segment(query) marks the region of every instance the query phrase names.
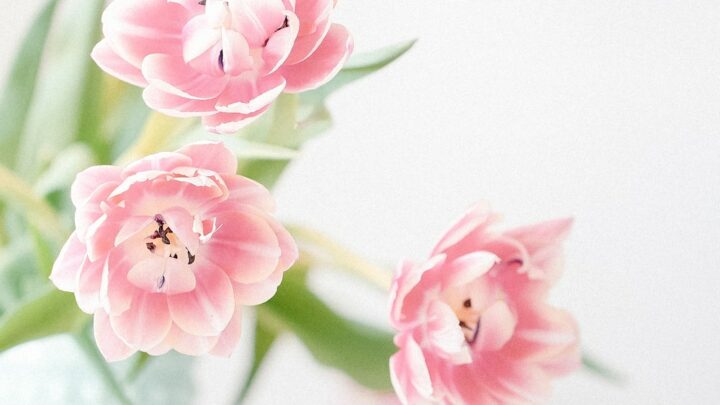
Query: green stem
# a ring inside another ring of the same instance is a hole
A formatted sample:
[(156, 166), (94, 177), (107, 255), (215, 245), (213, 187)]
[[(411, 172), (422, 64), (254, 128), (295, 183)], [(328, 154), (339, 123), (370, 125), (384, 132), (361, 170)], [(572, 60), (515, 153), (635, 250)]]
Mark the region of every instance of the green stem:
[(301, 242), (320, 248), (325, 255), (329, 258), (329, 263), (358, 276), (368, 281), (381, 289), (389, 290), (392, 279), (392, 274), (387, 271), (364, 260), (363, 258), (319, 232), (309, 228), (298, 225), (286, 225), (287, 229)]
[(118, 164), (126, 164), (138, 159), (154, 153), (162, 151), (169, 146), (173, 138), (191, 126), (195, 121), (187, 119), (180, 119), (167, 116), (157, 112), (153, 112), (149, 117), (141, 134), (135, 144), (118, 159)]
[(126, 405), (131, 405), (132, 403), (126, 394), (121, 384), (117, 379), (114, 373), (110, 368), (105, 360), (99, 352), (94, 343), (87, 332), (84, 331), (74, 336), (80, 347), (86, 355), (88, 359), (98, 372), (109, 390), (113, 393), (119, 402)]

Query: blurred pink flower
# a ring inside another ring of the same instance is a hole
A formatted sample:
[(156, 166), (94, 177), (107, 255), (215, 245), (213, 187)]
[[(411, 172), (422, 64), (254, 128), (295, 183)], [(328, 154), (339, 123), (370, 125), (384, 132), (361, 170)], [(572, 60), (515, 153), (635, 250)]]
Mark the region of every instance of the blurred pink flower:
[(335, 0), (114, 0), (106, 9), (102, 17), (104, 38), (93, 50), (92, 57), (103, 70), (125, 81), (145, 88), (144, 100), (152, 109), (177, 117), (201, 116), (209, 130), (222, 133), (234, 132), (267, 110), (274, 99), (283, 91), (294, 93), (316, 88), (330, 80), (340, 69), (352, 51), (353, 41), (345, 27), (330, 22)]
[(579, 365), (578, 328), (570, 315), (545, 303), (548, 291), (560, 275), (562, 266), (561, 243), (571, 227), (571, 219), (562, 219), (502, 232), (490, 228), (499, 219), (481, 205), (471, 210), (445, 234), (433, 251), (430, 259), (422, 263), (403, 262), (393, 282), (391, 293), (391, 323), (398, 331), (395, 340), (400, 349), (390, 360), (393, 384), (400, 400), (406, 404), (430, 403), (447, 404), (525, 404), (541, 402), (549, 396), (551, 378), (570, 372)]
[(79, 173), (71, 189), (72, 202), (76, 207), (76, 229), (63, 248), (53, 267), (51, 279), (60, 290), (74, 292), (79, 306), (83, 311), (94, 315), (95, 338), (102, 353), (108, 361), (122, 360), (139, 350), (156, 356), (172, 349), (189, 355), (212, 354), (230, 356), (239, 339), (243, 306), (260, 304), (274, 295), (284, 273), (297, 259), (297, 248), (291, 236), (271, 215), (274, 203), (270, 194), (263, 186), (236, 174), (237, 158), (221, 143), (195, 143), (172, 153), (158, 153), (135, 162), (124, 168), (113, 166), (96, 166)]

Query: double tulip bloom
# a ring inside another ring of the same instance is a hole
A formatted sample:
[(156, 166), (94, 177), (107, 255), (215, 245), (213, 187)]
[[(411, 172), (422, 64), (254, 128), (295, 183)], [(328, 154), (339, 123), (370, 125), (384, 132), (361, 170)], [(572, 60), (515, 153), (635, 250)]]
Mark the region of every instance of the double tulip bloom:
[(571, 227), (571, 220), (558, 220), (502, 232), (492, 229), (498, 218), (480, 205), (469, 212), (447, 232), (434, 249), (429, 259), (420, 263), (404, 262), (393, 282), (391, 294), (391, 323), (398, 332), (394, 341), (401, 349), (390, 359), (393, 384), (401, 401), (406, 404), (525, 404), (543, 402), (549, 394), (551, 378), (574, 370), (579, 363), (578, 328), (570, 315), (546, 303), (548, 291), (560, 275), (562, 268), (561, 243)]
[(176, 152), (151, 155), (124, 168), (113, 166), (94, 166), (80, 173), (71, 187), (71, 199), (76, 208), (75, 223), (76, 229), (63, 248), (52, 270), (51, 279), (60, 290), (74, 292), (79, 308), (94, 316), (94, 332), (98, 347), (107, 360), (114, 361), (126, 358), (139, 350), (158, 356), (170, 350), (192, 355), (208, 353), (229, 356), (239, 340), (243, 306), (260, 304), (273, 296), (286, 270), (294, 263), (298, 254), (296, 245), (290, 235), (271, 215), (274, 203), (268, 191), (259, 184), (236, 174), (237, 159), (222, 143), (197, 143), (185, 147)]
[(315, 88), (327, 82), (340, 70), (353, 48), (352, 39), (345, 27), (331, 22), (335, 0), (116, 0), (106, 8), (102, 18), (104, 38), (93, 50), (92, 56), (103, 70), (125, 81), (145, 88), (143, 96), (148, 106), (166, 114), (179, 117), (201, 117), (208, 130), (221, 133), (232, 133), (267, 110), (275, 98), (282, 92), (296, 93)]

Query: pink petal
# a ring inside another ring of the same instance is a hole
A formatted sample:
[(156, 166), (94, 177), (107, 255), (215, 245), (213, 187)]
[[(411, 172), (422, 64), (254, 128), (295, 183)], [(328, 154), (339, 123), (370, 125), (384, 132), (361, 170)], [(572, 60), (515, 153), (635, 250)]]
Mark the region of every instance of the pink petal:
[(157, 54), (148, 56), (144, 59), (142, 67), (143, 74), (151, 86), (163, 92), (186, 99), (195, 100), (204, 100), (213, 99), (223, 92), (228, 82), (228, 78), (224, 76), (217, 77), (199, 72), (186, 65), (179, 56)]
[[(153, 217), (147, 216), (131, 216), (125, 220), (115, 238), (114, 246), (119, 246), (127, 240), (138, 236), (138, 234), (155, 222)], [(143, 237), (148, 236), (145, 233)]]
[(506, 235), (516, 239), (522, 243), (531, 255), (537, 251), (551, 245), (555, 245), (560, 243), (567, 237), (573, 222), (573, 218), (563, 218), (533, 225), (514, 229), (503, 233)]
[(194, 117), (210, 115), (215, 112), (215, 99), (203, 100), (189, 99), (166, 92), (150, 84), (143, 92), (143, 98), (148, 107), (170, 116), (182, 118)]
[(174, 207), (169, 209), (162, 211), (161, 215), (169, 227), (177, 237), (182, 244), (193, 254), (197, 254), (199, 246), (199, 235), (193, 231), (194, 218), (188, 211), (183, 208), (178, 207)]
[(308, 58), (297, 64), (283, 66), (279, 71), (287, 82), (285, 91), (292, 93), (300, 92), (316, 88), (330, 81), (341, 69), (353, 50), (353, 40), (346, 28), (341, 25), (333, 24), (321, 44)]
[(127, 345), (116, 335), (111, 326), (109, 316), (103, 311), (97, 311), (94, 315), (94, 335), (97, 346), (104, 358), (109, 362), (113, 362), (123, 360), (129, 357), (137, 351)]
[(128, 310), (116, 316), (110, 316), (111, 327), (125, 343), (134, 348), (145, 351), (159, 344), (167, 335), (170, 330), (172, 323), (165, 294), (153, 293), (148, 293), (142, 290), (136, 290), (131, 306)]
[(216, 107), (218, 111), (229, 113), (250, 114), (258, 111), (266, 107), (276, 99), (282, 92), (285, 87), (285, 81), (281, 75), (276, 74), (255, 79), (254, 78), (240, 77), (233, 79), (218, 99)]
[(454, 364), (466, 364), (471, 362), (472, 358), (466, 342), (464, 334), (458, 325), (458, 318), (450, 307), (446, 304), (440, 301), (434, 301), (428, 310), (428, 316), (429, 320), (427, 328), (429, 339), (436, 350), (436, 354), (446, 358)]
[(78, 238), (76, 232), (73, 232), (61, 250), (54, 264), (51, 272), (50, 279), (57, 288), (64, 291), (73, 292), (77, 289), (77, 278), (86, 254), (85, 246)]
[(141, 261), (132, 267), (127, 276), (128, 281), (138, 288), (148, 292), (157, 293), (161, 292), (169, 295), (186, 293), (193, 290), (196, 286), (196, 279), (187, 262), (185, 257), (180, 257), (179, 259), (167, 258), (154, 255), (151, 257)]
[(286, 61), (292, 50), (299, 30), (299, 22), (296, 16), (291, 13), (285, 13), (288, 20), (288, 27), (279, 30), (270, 37), (266, 45), (263, 49), (262, 57), (265, 63), (263, 70), (264, 75), (274, 72)]
[(445, 251), (465, 238), (472, 232), (487, 227), (493, 218), (488, 206), (485, 204), (478, 204), (466, 212), (444, 235), (433, 250), (433, 255)]
[(89, 197), (85, 199), (82, 205), (77, 207), (75, 214), (75, 221), (76, 231), (79, 239), (86, 240), (88, 229), (104, 215), (102, 204), (110, 195), (114, 189), (118, 186), (118, 182), (109, 182), (98, 185), (92, 192)]
[(331, 26), (330, 18), (333, 7), (332, 1), (328, 0), (306, 0), (300, 2), (294, 9), (300, 24), (299, 34), (292, 51), (287, 60), (287, 64), (293, 65), (301, 62), (308, 58), (320, 45), (327, 34)]
[(112, 2), (106, 9), (102, 16), (103, 32), (112, 49), (121, 57), (134, 66), (140, 67), (143, 59), (148, 55), (157, 53), (172, 54), (182, 54), (182, 31), (183, 27), (190, 17), (188, 10), (181, 5), (163, 0), (125, 0)]
[(222, 68), (227, 75), (237, 76), (245, 72), (253, 71), (255, 64), (255, 60), (252, 55), (248, 44), (246, 40), (241, 34), (236, 31), (230, 30), (223, 30), (222, 35), (222, 45), (223, 49)]
[(401, 263), (397, 273), (392, 282), (390, 293), (390, 301), (391, 305), (390, 314), (390, 320), (394, 327), (400, 329), (406, 320), (408, 313), (415, 313), (420, 310), (422, 303), (419, 301), (425, 299), (424, 294), (421, 298), (417, 293), (414, 298), (411, 295), (425, 273), (438, 268), (444, 264), (445, 260), (445, 255), (438, 255), (431, 258), (426, 262), (421, 264), (415, 264), (408, 261)]
[(91, 314), (98, 310), (101, 304), (100, 297), (102, 274), (104, 264), (104, 260), (100, 260), (92, 262), (86, 257), (80, 270), (77, 276), (77, 289), (75, 292), (75, 298), (80, 309), (84, 312)]
[(281, 0), (245, 0), (243, 1), (231, 1), (229, 5), (233, 20), (233, 27), (238, 30), (247, 40), (250, 46), (254, 48), (260, 48), (275, 30), (282, 26), (284, 19), (284, 6)]
[(408, 336), (404, 336), (400, 338), (400, 351), (391, 357), (390, 361), (391, 379), (392, 384), (400, 400), (404, 404), (410, 404), (421, 403), (422, 400), (429, 400), (433, 393), (433, 387), (429, 372), (422, 350), (412, 337)]
[(229, 194), (226, 201), (209, 207), (206, 212), (206, 215), (211, 216), (226, 211), (235, 211), (249, 205), (262, 211), (270, 213), (275, 211), (275, 203), (271, 194), (267, 188), (251, 179), (239, 176), (228, 176), (224, 175), (222, 177), (229, 190)]
[(184, 62), (188, 63), (205, 53), (221, 41), (221, 29), (214, 27), (206, 14), (201, 14), (192, 18), (183, 28), (183, 56)]
[(147, 171), (170, 171), (178, 167), (188, 166), (192, 166), (192, 160), (185, 155), (177, 152), (162, 152), (150, 155), (136, 161), (126, 166), (121, 175), (125, 178)]
[(250, 114), (219, 113), (203, 117), (202, 121), (208, 131), (212, 133), (223, 134), (231, 134), (237, 132), (254, 121), (269, 109), (270, 105), (269, 105), (261, 109)]
[(230, 357), (235, 350), (241, 338), (242, 326), (242, 306), (237, 306), (235, 310), (232, 318), (225, 329), (220, 335), (216, 344), (209, 353), (213, 355), (225, 357)]
[(141, 72), (140, 68), (129, 63), (115, 52), (111, 47), (107, 39), (103, 39), (96, 45), (92, 51), (91, 56), (101, 69), (111, 75), (136, 86), (144, 87), (148, 84)]
[(247, 306), (252, 306), (259, 305), (269, 300), (276, 294), (278, 287), (281, 282), (285, 270), (280, 268), (272, 273), (269, 277), (264, 280), (254, 283), (233, 283), (233, 288), (236, 302), (240, 303)]
[(514, 333), (517, 320), (505, 301), (497, 301), (483, 312), (480, 322), (480, 331), (476, 344), (480, 350), (487, 351), (493, 351), (498, 350), (504, 346), (510, 339)]
[(223, 271), (210, 263), (200, 260), (192, 266), (197, 282), (197, 286), (193, 291), (168, 297), (169, 308), (174, 322), (185, 332), (198, 336), (217, 336), (226, 328), (233, 314), (234, 308), (233, 290), (229, 279)]
[(497, 264), (500, 260), (495, 254), (489, 252), (481, 251), (467, 254), (456, 259), (451, 262), (449, 267), (444, 274), (443, 288), (461, 286), (469, 283), (485, 274)]
[(207, 245), (201, 246), (198, 256), (208, 260), (224, 270), (234, 281), (244, 283), (252, 283), (264, 280), (277, 268), (282, 252), (276, 235), (273, 229), (264, 219), (247, 211), (227, 212), (217, 215), (218, 229), (210, 240)]
[(206, 354), (217, 344), (218, 338), (217, 336), (210, 336), (206, 337), (200, 336), (195, 336), (187, 333), (175, 327), (177, 335), (173, 344), (173, 348), (178, 352), (186, 355), (197, 356)]
[(243, 177), (235, 176), (237, 169), (237, 158), (232, 151), (225, 146), (222, 142), (201, 142), (185, 146), (177, 151), (191, 158), (193, 167), (196, 167), (214, 171), (220, 174), (232, 175), (231, 178), (237, 178), (244, 179)]
[(101, 300), (104, 310), (111, 315), (118, 315), (129, 309), (137, 289), (134, 285), (129, 282), (127, 277), (130, 270), (135, 264), (136, 258), (131, 255), (133, 251), (134, 245), (129, 248), (122, 246), (111, 250), (108, 256), (103, 272), (101, 283)]

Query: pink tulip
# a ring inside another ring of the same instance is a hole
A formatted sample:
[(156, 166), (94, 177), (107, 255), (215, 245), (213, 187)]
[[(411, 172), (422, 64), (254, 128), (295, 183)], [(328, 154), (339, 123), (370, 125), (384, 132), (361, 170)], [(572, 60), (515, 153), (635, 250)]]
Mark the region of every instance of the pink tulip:
[(345, 27), (330, 22), (335, 0), (114, 0), (106, 9), (102, 17), (104, 38), (93, 50), (92, 57), (104, 71), (125, 81), (145, 88), (143, 96), (148, 106), (166, 114), (179, 117), (201, 117), (209, 130), (221, 133), (232, 133), (266, 111), (274, 99), (283, 91), (295, 93), (316, 88), (330, 80), (340, 70), (352, 51), (353, 41)]
[(83, 311), (94, 315), (94, 332), (99, 349), (108, 361), (121, 360), (140, 350), (157, 356), (172, 349), (190, 355), (211, 354), (229, 356), (239, 340), (243, 306), (261, 304), (274, 295), (284, 273), (298, 257), (297, 248), (291, 236), (271, 215), (274, 203), (267, 189), (252, 180), (236, 175), (237, 159), (222, 143), (195, 143), (172, 153), (158, 153), (135, 162), (124, 168), (113, 166), (96, 166), (79, 173), (71, 189), (71, 199), (76, 208), (75, 220), (76, 228), (63, 248), (53, 267), (51, 279), (59, 289), (75, 293), (77, 303)]
[(442, 404), (525, 404), (543, 402), (549, 395), (551, 378), (570, 372), (579, 365), (578, 330), (572, 316), (546, 303), (548, 291), (560, 275), (562, 264), (561, 243), (571, 227), (571, 219), (562, 219), (502, 232), (496, 231), (492, 228), (498, 217), (479, 205), (471, 210), (445, 234), (433, 251), (431, 257), (423, 263), (403, 262), (393, 282), (391, 293), (391, 323), (398, 332), (394, 340), (400, 349), (390, 360), (393, 386), (403, 404), (433, 403)]

